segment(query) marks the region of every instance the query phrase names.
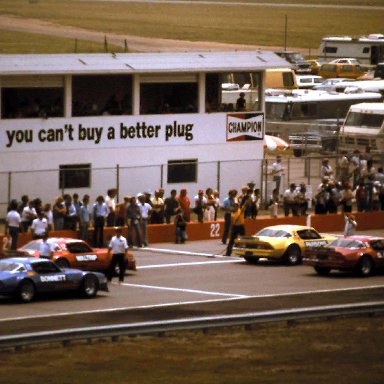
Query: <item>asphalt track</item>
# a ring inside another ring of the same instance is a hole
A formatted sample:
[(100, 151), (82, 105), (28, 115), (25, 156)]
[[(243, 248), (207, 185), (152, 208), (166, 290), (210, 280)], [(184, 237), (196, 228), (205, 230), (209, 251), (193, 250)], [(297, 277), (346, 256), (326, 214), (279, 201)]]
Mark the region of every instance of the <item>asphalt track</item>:
[[(335, 273), (328, 277), (318, 276), (311, 267), (302, 266), (290, 267), (266, 261), (256, 265), (249, 265), (239, 258), (222, 256), (225, 246), (217, 239), (207, 241), (191, 242), (184, 244), (157, 244), (151, 247), (134, 251), (139, 267), (137, 272), (128, 274), (123, 285), (118, 285), (115, 280), (110, 286), (110, 292), (99, 294), (95, 299), (87, 300), (72, 296), (43, 297), (30, 304), (18, 304), (7, 298), (0, 298), (0, 335), (6, 335), (72, 328), (156, 321), (239, 314), (278, 310), (284, 310), (344, 304), (371, 303), (381, 301), (384, 296), (384, 277), (383, 273), (367, 278), (360, 278), (351, 274)], [(378, 231), (371, 234), (383, 235), (384, 231)]]

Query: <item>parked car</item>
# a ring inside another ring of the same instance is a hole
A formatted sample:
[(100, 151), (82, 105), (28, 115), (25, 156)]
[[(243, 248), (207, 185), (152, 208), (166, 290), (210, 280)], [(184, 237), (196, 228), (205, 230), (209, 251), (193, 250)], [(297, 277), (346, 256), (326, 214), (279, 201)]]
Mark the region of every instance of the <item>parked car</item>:
[[(52, 260), (61, 267), (70, 268), (77, 268), (82, 270), (99, 271), (106, 271), (109, 267), (112, 261), (112, 257), (105, 248), (93, 248), (84, 241), (82, 240), (70, 238), (59, 238), (53, 237), (48, 239), (48, 243), (51, 244), (51, 248), (53, 252)], [(18, 249), (18, 251), (26, 255), (36, 257), (40, 257), (40, 245), (43, 240), (33, 240)], [(136, 270), (134, 255), (129, 252), (126, 262), (128, 269)]]
[(338, 77), (354, 79), (358, 78), (364, 75), (367, 72), (358, 64), (354, 64), (332, 63), (326, 63), (321, 65), (320, 69), (318, 74), (325, 78), (338, 78)]
[(331, 270), (350, 271), (355, 272), (361, 276), (369, 276), (378, 269), (384, 267), (384, 238), (368, 236), (352, 236), (337, 238), (332, 242), (323, 246), (306, 249), (303, 261), (305, 265), (313, 266), (316, 272), (321, 275), (328, 275)]
[(107, 279), (103, 273), (84, 271), (73, 269), (63, 269), (50, 260), (31, 257), (15, 257), (0, 260), (0, 295), (11, 296), (25, 303), (31, 302), (37, 294), (46, 293), (52, 293), (66, 291), (77, 291), (83, 296), (87, 298), (94, 297), (99, 290), (108, 291)]
[(301, 53), (300, 53), (296, 51), (275, 51), (274, 53), (288, 61), (290, 63), (291, 63), (296, 73), (310, 73), (311, 69), (310, 68), (311, 65), (304, 58)]
[(309, 60), (305, 60), (310, 64), (310, 73), (313, 75), (318, 75), (319, 70), (321, 65), (320, 61), (319, 61), (315, 59), (307, 59)]
[(384, 63), (378, 63), (374, 71), (373, 77), (375, 78), (379, 78), (384, 79)]
[(311, 89), (316, 85), (321, 84), (324, 80), (325, 79), (320, 76), (314, 75), (296, 75), (296, 80), (298, 88), (303, 89)]
[(233, 253), (242, 257), (250, 263), (257, 263), (260, 258), (279, 260), (288, 265), (296, 265), (301, 263), (304, 250), (308, 247), (316, 247), (327, 244), (336, 238), (331, 235), (321, 235), (312, 227), (296, 225), (276, 225), (267, 227), (261, 230), (253, 236), (242, 236), (235, 240)]
[(314, 90), (333, 91), (334, 91), (335, 87), (336, 86), (340, 83), (345, 82), (349, 82), (354, 81), (353, 79), (345, 78), (328, 78), (321, 83), (317, 85), (314, 85), (312, 89)]
[(328, 63), (333, 63), (350, 64), (355, 64), (359, 65), (361, 64), (359, 60), (355, 58), (339, 58), (331, 61)]

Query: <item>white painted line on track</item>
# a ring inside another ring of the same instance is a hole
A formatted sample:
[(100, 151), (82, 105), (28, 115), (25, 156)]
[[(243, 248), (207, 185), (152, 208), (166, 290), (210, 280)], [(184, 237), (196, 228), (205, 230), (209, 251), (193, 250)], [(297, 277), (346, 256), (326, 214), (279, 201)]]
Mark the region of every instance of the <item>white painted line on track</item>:
[(162, 268), (175, 267), (190, 266), (209, 265), (213, 264), (234, 263), (244, 263), (244, 259), (232, 259), (228, 260), (213, 261), (191, 262), (176, 263), (162, 264), (154, 264), (142, 266), (138, 266), (137, 269), (143, 269)]
[(223, 249), (222, 254), (218, 254), (207, 253), (201, 252), (191, 251), (187, 251), (174, 249), (158, 248), (149, 247), (146, 247), (142, 248), (138, 248), (134, 250), (137, 251), (144, 251), (158, 253), (165, 253), (169, 255), (179, 255), (196, 256), (212, 258), (223, 258), (227, 259), (230, 257), (223, 255), (226, 251), (226, 247)]
[(199, 300), (193, 301), (173, 302), (157, 304), (137, 306), (133, 306), (110, 308), (95, 310), (82, 311), (66, 312), (62, 312), (43, 315), (24, 316), (8, 318), (1, 318), (0, 322), (35, 319), (67, 316), (92, 314), (103, 313), (111, 313), (121, 311), (167, 307), (197, 304), (212, 303), (239, 300), (258, 298), (290, 296), (299, 295), (321, 293), (342, 292), (358, 290), (384, 288), (384, 285), (375, 285), (373, 286), (346, 288), (322, 290), (296, 292), (275, 294), (265, 294), (242, 297), (230, 297), (218, 299)]
[(121, 283), (120, 285), (139, 288), (145, 288), (157, 290), (163, 290), (181, 292), (192, 293), (208, 295), (220, 296), (233, 297), (244, 298), (248, 298), (251, 296), (247, 295), (231, 294), (229, 293), (215, 292), (200, 290), (189, 289), (179, 288), (167, 287), (148, 285), (139, 284)]

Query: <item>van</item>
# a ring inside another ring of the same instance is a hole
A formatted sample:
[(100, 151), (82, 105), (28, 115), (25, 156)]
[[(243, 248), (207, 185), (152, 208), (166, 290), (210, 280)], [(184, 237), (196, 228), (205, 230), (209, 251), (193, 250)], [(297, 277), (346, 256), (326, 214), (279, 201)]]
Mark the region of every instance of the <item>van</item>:
[(296, 74), (292, 69), (286, 68), (280, 68), (278, 69), (266, 69), (265, 74), (265, 88), (291, 89), (297, 89)]
[(365, 74), (365, 72), (361, 66), (362, 65), (356, 64), (334, 63), (326, 63), (321, 65), (319, 72), (319, 76), (326, 78), (339, 78), (339, 77), (355, 79)]
[(310, 89), (317, 85), (321, 84), (324, 80), (325, 79), (320, 76), (314, 75), (297, 75), (296, 78), (297, 84), (299, 89)]

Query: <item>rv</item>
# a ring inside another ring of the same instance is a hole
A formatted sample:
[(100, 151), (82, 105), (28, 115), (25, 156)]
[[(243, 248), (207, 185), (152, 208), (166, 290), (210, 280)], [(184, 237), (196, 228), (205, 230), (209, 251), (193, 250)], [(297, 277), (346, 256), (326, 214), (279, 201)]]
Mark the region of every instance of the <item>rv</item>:
[(349, 57), (357, 59), (361, 64), (376, 65), (384, 60), (384, 34), (369, 34), (371, 35), (358, 37), (346, 36), (327, 36), (322, 38), (318, 53), (318, 59), (325, 61), (329, 61), (333, 59)]
[[(1, 216), (5, 211), (8, 202), (25, 194), (50, 202), (58, 195), (69, 193), (89, 194), (93, 198), (116, 186), (121, 194), (133, 194), (149, 189), (154, 190), (161, 187), (168, 193), (170, 189), (188, 188), (189, 195), (193, 196), (198, 189), (210, 186), (221, 191), (223, 197), (230, 188), (235, 188), (251, 180), (261, 181), (261, 169), (258, 162), (263, 160), (264, 112), (264, 80), (266, 68), (282, 68), (287, 62), (269, 51), (225, 52), (147, 53), (103, 54), (0, 55), (0, 85), (1, 99), (0, 122), (0, 176)], [(225, 85), (230, 74), (235, 74), (235, 81), (242, 87), (245, 83), (249, 84), (248, 90), (257, 96), (249, 103), (238, 102), (241, 108), (223, 102)]]
[(364, 153), (368, 146), (372, 152), (376, 152), (383, 153), (384, 149), (384, 103), (360, 103), (351, 106), (349, 110), (344, 123), (340, 131), (339, 142), (339, 148), (351, 151), (358, 149)]
[(266, 133), (282, 137), (286, 140), (289, 140), (289, 135), (294, 133), (318, 130), (320, 125), (324, 130), (331, 131), (337, 131), (339, 125), (345, 117), (351, 105), (362, 102), (377, 102), (382, 101), (382, 96), (380, 93), (359, 91), (347, 93), (309, 90), (303, 90), (283, 91), (271, 90), (266, 93), (265, 101), (266, 121)]

